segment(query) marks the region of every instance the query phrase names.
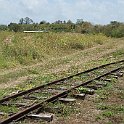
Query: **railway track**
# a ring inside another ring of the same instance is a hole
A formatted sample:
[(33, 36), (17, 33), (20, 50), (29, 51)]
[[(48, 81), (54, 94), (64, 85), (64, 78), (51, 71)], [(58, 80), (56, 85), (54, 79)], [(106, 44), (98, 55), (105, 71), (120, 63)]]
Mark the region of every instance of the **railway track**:
[[(111, 80), (108, 79), (111, 75), (111, 77), (116, 78), (119, 76), (121, 76), (122, 72), (121, 72), (124, 68), (124, 60), (120, 60), (122, 61), (119, 61), (103, 65), (87, 70), (65, 78), (48, 83), (44, 85), (39, 86), (25, 91), (22, 91), (13, 95), (7, 96), (0, 100), (0, 106), (7, 107), (10, 111), (12, 107), (13, 109), (14, 107), (14, 112), (13, 110), (8, 113), (6, 113), (6, 118), (3, 111), (2, 114), (3, 117), (1, 122), (0, 120), (0, 124), (7, 124), (18, 120), (26, 117), (27, 115), (32, 113), (37, 114), (42, 110), (44, 103), (54, 102), (58, 100), (60, 98), (67, 97), (70, 92), (74, 90), (76, 90), (76, 93), (79, 87), (88, 88), (90, 87), (89, 91), (90, 90), (94, 89), (93, 85), (96, 86), (98, 85), (98, 82), (102, 82), (103, 83)], [(85, 94), (87, 94), (86, 91)]]

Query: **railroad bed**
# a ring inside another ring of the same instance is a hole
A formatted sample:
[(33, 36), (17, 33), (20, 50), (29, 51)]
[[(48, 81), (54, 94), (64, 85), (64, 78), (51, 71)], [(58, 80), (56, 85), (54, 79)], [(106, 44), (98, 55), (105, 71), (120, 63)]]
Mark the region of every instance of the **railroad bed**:
[[(1, 107), (6, 107), (10, 111), (6, 113), (0, 110), (0, 124), (6, 124), (17, 121), (26, 117), (38, 117), (38, 113), (40, 115), (42, 114), (40, 114), (44, 106), (48, 105), (48, 103), (53, 102), (59, 101), (64, 102), (74, 101), (76, 99), (72, 99), (72, 97), (79, 98), (77, 97), (84, 98), (86, 94), (87, 95), (92, 95), (97, 89), (107, 85), (111, 80), (111, 76), (113, 78), (118, 78), (118, 77), (123, 75), (124, 65), (124, 60), (123, 60), (111, 63), (90, 69), (65, 78), (48, 83), (44, 85), (39, 86), (25, 91), (16, 91), (19, 92), (8, 96), (6, 96), (0, 100)], [(49, 121), (53, 119), (51, 117), (51, 119)]]

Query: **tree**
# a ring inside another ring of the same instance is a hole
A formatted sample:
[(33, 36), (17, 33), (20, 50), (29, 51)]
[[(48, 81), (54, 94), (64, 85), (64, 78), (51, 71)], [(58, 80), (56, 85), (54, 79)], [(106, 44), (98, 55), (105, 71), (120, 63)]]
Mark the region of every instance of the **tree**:
[(66, 21), (64, 19), (63, 23), (66, 24)]
[(93, 33), (102, 33), (104, 29), (102, 25), (94, 25), (93, 29)]
[(24, 19), (26, 25), (27, 24), (32, 24), (33, 22), (33, 20), (28, 17), (27, 17)]
[(24, 24), (25, 23), (23, 18), (22, 17), (19, 21), (19, 24)]
[(77, 19), (76, 25), (77, 24), (83, 24), (84, 23), (83, 19)]
[(42, 24), (46, 24), (47, 22), (43, 20), (39, 23)]
[(57, 24), (62, 24), (62, 21), (60, 20), (58, 20), (54, 23)]
[(118, 25), (120, 23), (116, 21), (111, 21), (110, 24), (113, 25)]
[(7, 25), (0, 25), (0, 30), (3, 31), (7, 30), (8, 29)]
[(33, 20), (28, 17), (24, 18), (22, 18), (19, 20), (19, 24), (33, 24)]
[(70, 19), (69, 21), (68, 19), (67, 24), (73, 24), (73, 23)]
[(14, 23), (10, 23), (8, 26), (9, 30), (12, 31), (16, 32), (20, 31), (20, 26), (18, 24)]
[(93, 33), (93, 25), (89, 22), (83, 22), (82, 27), (81, 33)]

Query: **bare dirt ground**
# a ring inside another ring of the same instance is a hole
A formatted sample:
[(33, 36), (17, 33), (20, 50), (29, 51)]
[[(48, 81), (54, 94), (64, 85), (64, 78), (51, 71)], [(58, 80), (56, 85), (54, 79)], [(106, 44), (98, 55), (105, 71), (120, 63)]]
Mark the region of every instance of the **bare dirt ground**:
[[(35, 68), (39, 68), (39, 67), (44, 70), (44, 74), (59, 73), (65, 71), (63, 72), (67, 72), (73, 66), (78, 68), (78, 66), (83, 65), (90, 61), (96, 60), (96, 61), (100, 59), (108, 54), (110, 54), (120, 49), (124, 48), (124, 40), (120, 40), (119, 43), (115, 40), (116, 41), (112, 41), (105, 43), (107, 44), (99, 45), (98, 46), (88, 49), (75, 53), (71, 54), (72, 55), (65, 56), (61, 58), (57, 58), (57, 59), (54, 58), (46, 62), (42, 63), (38, 63), (33, 65), (20, 67), (13, 69), (5, 70), (1, 70), (0, 72), (0, 76), (6, 75), (8, 74), (15, 73), (20, 71), (20, 72), (25, 70)], [(6, 88), (8, 87), (12, 87), (24, 82), (30, 77), (34, 78), (35, 77), (40, 76), (38, 75), (32, 76), (30, 75), (26, 75), (28, 76), (20, 77), (19, 77), (15, 80), (12, 79), (6, 83), (1, 83), (0, 85), (0, 89)], [(69, 60), (68, 63), (64, 63), (53, 65), (54, 61), (56, 61), (57, 62), (66, 60), (67, 59)], [(50, 68), (46, 67), (49, 66)], [(52, 62), (53, 60), (53, 64)]]

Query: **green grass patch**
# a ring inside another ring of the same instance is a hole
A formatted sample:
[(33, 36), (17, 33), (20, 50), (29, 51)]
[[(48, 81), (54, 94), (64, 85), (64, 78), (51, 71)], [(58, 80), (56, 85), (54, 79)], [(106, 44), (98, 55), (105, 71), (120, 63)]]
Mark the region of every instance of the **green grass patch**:
[(115, 59), (118, 55), (119, 56), (123, 57), (124, 55), (124, 49), (119, 49), (121, 50), (118, 50), (112, 54)]
[(0, 105), (0, 111), (6, 113), (14, 113), (18, 111), (17, 107), (13, 106), (10, 107), (9, 105), (9, 107), (7, 106)]
[[(119, 89), (122, 87), (118, 88), (117, 89), (117, 85), (116, 87), (118, 81), (116, 80), (118, 79), (110, 78), (112, 79), (110, 83), (109, 81), (108, 84), (105, 88), (97, 90), (96, 92), (98, 95), (98, 96), (95, 101), (97, 109), (101, 111), (100, 114), (99, 113), (96, 117), (96, 121), (103, 120), (103, 123), (105, 119), (106, 120), (108, 121), (108, 124), (111, 123), (109, 124), (113, 123), (111, 124), (116, 123), (123, 123), (124, 119), (123, 121), (124, 113), (124, 106), (122, 102), (122, 105), (119, 101), (122, 100), (123, 102), (122, 98), (118, 97), (122, 95), (118, 94), (118, 93), (123, 92)], [(118, 98), (117, 99), (117, 100), (114, 99)], [(119, 102), (119, 104), (117, 103)]]

